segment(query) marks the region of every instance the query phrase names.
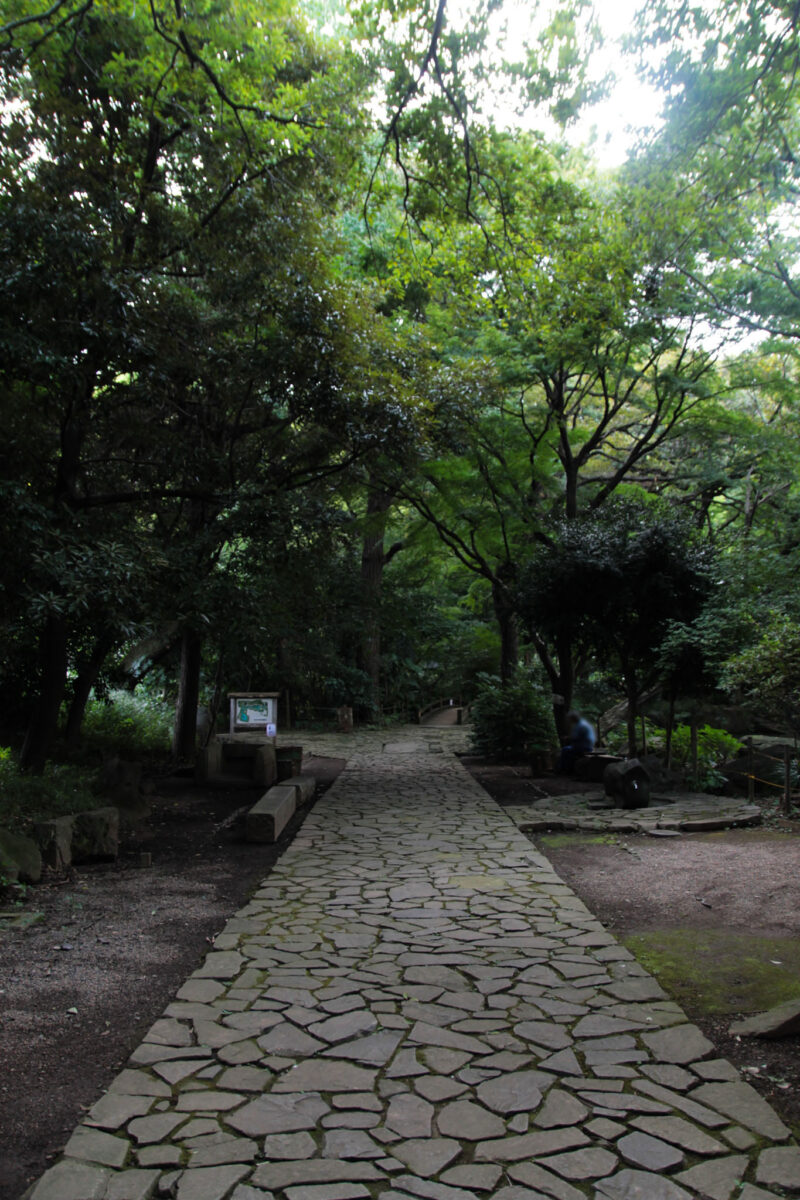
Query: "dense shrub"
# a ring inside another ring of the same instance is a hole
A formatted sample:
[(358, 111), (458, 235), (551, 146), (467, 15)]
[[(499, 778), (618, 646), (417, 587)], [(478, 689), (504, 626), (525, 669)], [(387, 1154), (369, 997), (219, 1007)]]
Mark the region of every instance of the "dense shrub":
[(21, 775), (15, 758), (8, 748), (0, 748), (0, 826), (18, 833), (27, 833), (36, 821), (59, 816), (97, 807), (100, 802), (92, 790), (94, 772), (77, 766), (49, 763), (42, 776)]
[(169, 753), (174, 715), (174, 707), (143, 694), (120, 690), (111, 692), (107, 700), (92, 699), (87, 706), (82, 733), (83, 742), (89, 751), (118, 755), (123, 758), (134, 759), (161, 757)]
[(539, 690), (524, 674), (519, 674), (504, 686), (497, 677), (486, 675), (479, 676), (480, 691), (471, 708), (471, 718), (473, 726), (472, 740), (475, 750), (483, 756), (497, 758), (519, 755), (525, 752), (550, 751), (557, 743), (550, 696)]

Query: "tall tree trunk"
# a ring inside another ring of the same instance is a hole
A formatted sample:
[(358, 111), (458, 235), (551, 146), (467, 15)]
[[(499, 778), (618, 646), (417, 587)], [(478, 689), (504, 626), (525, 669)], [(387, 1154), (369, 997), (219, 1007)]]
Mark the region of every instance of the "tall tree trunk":
[(67, 636), (66, 621), (62, 615), (50, 613), (40, 637), (40, 681), (38, 701), (28, 727), (20, 756), (20, 766), (23, 771), (41, 775), (58, 728), (58, 719), (66, 688), (67, 660)]
[(507, 588), (501, 580), (495, 580), (492, 584), (492, 597), (495, 616), (498, 623), (501, 639), (500, 672), (501, 681), (505, 684), (511, 680), (517, 669), (519, 658), (519, 632), (516, 613)]
[(360, 665), (368, 677), (370, 696), (368, 703), (363, 706), (364, 714), (369, 721), (379, 718), (381, 707), (381, 624), (380, 607), (384, 569), (387, 561), (385, 539), (388, 517), (394, 498), (391, 494), (379, 489), (370, 489), (367, 501), (367, 523), (363, 541), (360, 573), (363, 625), (359, 649)]
[(79, 742), (86, 706), (92, 689), (112, 646), (112, 639), (108, 637), (101, 637), (97, 641), (89, 657), (82, 660), (79, 665), (68, 713), (65, 731), (67, 745), (71, 748), (75, 747)]
[(623, 668), (628, 702), (627, 715), (628, 749), (628, 754), (632, 759), (637, 753), (637, 728), (638, 706), (638, 685), (636, 676), (634, 671), (623, 664)]
[(173, 757), (177, 760), (193, 760), (196, 752), (197, 734), (197, 712), (199, 700), (201, 660), (202, 652), (202, 637), (192, 630), (184, 629), (181, 641), (181, 660), (180, 677), (173, 740)]
[(559, 672), (557, 693), (563, 698), (561, 704), (557, 706), (556, 725), (559, 737), (563, 739), (568, 733), (566, 725), (566, 715), (572, 708), (574, 685), (574, 668), (572, 640), (568, 634), (563, 634), (556, 640), (556, 650)]

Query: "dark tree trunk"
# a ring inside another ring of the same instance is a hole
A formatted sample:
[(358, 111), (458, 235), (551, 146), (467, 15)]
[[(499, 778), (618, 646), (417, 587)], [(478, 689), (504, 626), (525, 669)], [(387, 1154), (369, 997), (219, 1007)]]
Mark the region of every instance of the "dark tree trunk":
[(380, 608), (384, 569), (387, 561), (385, 539), (388, 517), (394, 497), (383, 490), (370, 490), (367, 501), (367, 526), (363, 541), (360, 574), (363, 626), (359, 649), (360, 665), (368, 677), (370, 696), (368, 703), (363, 706), (363, 714), (369, 721), (378, 718), (381, 710), (381, 621)]
[(574, 665), (572, 649), (572, 639), (567, 635), (561, 635), (556, 641), (556, 653), (559, 671), (557, 693), (562, 697), (562, 701), (556, 708), (556, 724), (559, 737), (563, 739), (569, 734), (566, 725), (566, 715), (572, 708), (574, 685)]
[(24, 771), (36, 774), (42, 773), (58, 729), (58, 719), (66, 688), (67, 660), (67, 637), (66, 622), (62, 615), (49, 614), (40, 638), (40, 650), (41, 672), (38, 702), (29, 724), (20, 756), (20, 767)]
[(628, 753), (629, 757), (635, 757), (637, 753), (637, 728), (638, 706), (638, 689), (636, 676), (633, 670), (624, 668), (628, 705), (627, 715)]
[(197, 712), (199, 699), (202, 646), (202, 638), (192, 630), (184, 630), (181, 641), (181, 668), (173, 740), (173, 757), (178, 760), (193, 760), (196, 752), (197, 734)]
[(72, 694), (72, 698), (69, 708), (65, 731), (67, 745), (72, 748), (79, 742), (86, 706), (91, 692), (113, 643), (110, 638), (99, 638), (89, 657), (80, 663)]
[(509, 682), (517, 670), (519, 658), (519, 633), (517, 617), (507, 589), (500, 580), (492, 583), (492, 596), (495, 615), (499, 627), (501, 640), (500, 669), (500, 678), (504, 684)]

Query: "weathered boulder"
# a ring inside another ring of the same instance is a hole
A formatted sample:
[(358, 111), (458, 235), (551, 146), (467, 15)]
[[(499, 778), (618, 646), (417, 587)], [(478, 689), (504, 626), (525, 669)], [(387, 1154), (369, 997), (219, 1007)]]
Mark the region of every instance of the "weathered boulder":
[(629, 760), (612, 764), (606, 768), (603, 779), (606, 795), (615, 801), (619, 807), (626, 809), (648, 807), (650, 796), (650, 779), (647, 771), (638, 759)]
[(764, 1038), (778, 1038), (797, 1035), (800, 1031), (800, 998), (786, 1002), (766, 1012), (755, 1015), (734, 1023), (730, 1027), (730, 1033), (737, 1035)]
[(39, 822), (34, 826), (34, 836), (40, 848), (43, 859), (47, 866), (53, 870), (60, 871), (72, 864), (73, 816), (65, 816)]
[(39, 883), (42, 873), (42, 855), (35, 840), (0, 828), (0, 871), (10, 882)]
[(116, 859), (119, 851), (119, 809), (109, 806), (76, 814), (73, 818), (72, 857), (75, 863)]

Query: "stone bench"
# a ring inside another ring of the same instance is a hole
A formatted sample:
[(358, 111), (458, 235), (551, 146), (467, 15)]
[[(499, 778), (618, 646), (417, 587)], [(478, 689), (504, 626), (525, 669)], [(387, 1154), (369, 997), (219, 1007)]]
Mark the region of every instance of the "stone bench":
[(589, 782), (598, 783), (603, 782), (606, 767), (623, 761), (621, 757), (601, 752), (593, 752), (582, 756), (576, 760), (574, 772), (575, 778), (582, 782)]
[(276, 751), (273, 742), (231, 741), (215, 739), (198, 753), (195, 774), (199, 782), (219, 786), (254, 784), (258, 786), (270, 787), (278, 779)]
[(297, 792), (295, 787), (281, 784), (270, 788), (245, 816), (245, 836), (247, 841), (272, 844), (276, 841), (293, 816), (297, 806)]
[(282, 781), (280, 786), (289, 787), (293, 788), (296, 793), (296, 804), (298, 808), (308, 801), (313, 798), (316, 787), (316, 781), (314, 777), (309, 775), (300, 775), (288, 778)]

